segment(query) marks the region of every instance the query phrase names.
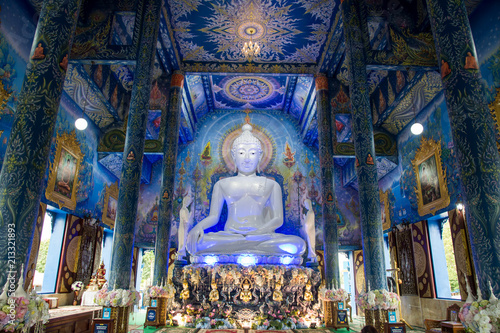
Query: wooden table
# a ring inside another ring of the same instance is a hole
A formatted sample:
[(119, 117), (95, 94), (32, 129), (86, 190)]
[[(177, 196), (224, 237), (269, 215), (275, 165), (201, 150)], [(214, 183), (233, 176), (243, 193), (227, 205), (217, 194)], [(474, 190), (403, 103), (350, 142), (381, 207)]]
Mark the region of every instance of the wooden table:
[(406, 333), (406, 326), (405, 324), (401, 322), (395, 323), (386, 323), (388, 322), (384, 323), (384, 333)]
[(465, 333), (465, 329), (463, 325), (459, 322), (449, 321), (444, 321), (442, 322), (441, 323), (441, 328), (443, 333), (445, 332), (454, 333)]

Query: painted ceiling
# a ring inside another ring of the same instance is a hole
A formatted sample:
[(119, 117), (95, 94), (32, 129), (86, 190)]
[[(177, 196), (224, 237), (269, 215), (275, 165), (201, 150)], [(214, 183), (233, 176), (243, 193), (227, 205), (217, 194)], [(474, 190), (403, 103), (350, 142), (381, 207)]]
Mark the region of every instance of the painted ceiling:
[[(152, 76), (153, 83), (146, 135), (146, 140), (160, 140), (161, 108), (167, 101), (168, 85), (161, 81), (161, 75), (167, 76), (175, 70), (183, 70), (185, 74), (179, 142), (185, 144), (193, 140), (198, 123), (213, 112), (253, 110), (278, 110), (290, 115), (295, 119), (304, 143), (318, 149), (318, 129), (314, 83), (314, 74), (321, 72), (337, 79), (345, 87), (332, 92), (331, 103), (334, 110), (337, 142), (352, 144), (351, 121), (349, 114), (349, 83), (346, 63), (343, 23), (338, 1), (332, 0), (164, 0), (161, 15), (156, 54)], [(433, 44), (425, 0), (368, 0), (366, 4), (366, 32), (369, 43), (367, 52), (372, 62), (367, 71), (367, 80), (374, 126), (377, 130), (396, 136), (436, 95), (442, 89), (435, 58), (421, 55), (429, 54)], [(104, 134), (117, 130), (124, 141), (124, 128), (131, 96), (135, 67), (134, 59), (139, 43), (140, 21), (136, 18), (141, 1), (84, 0), (72, 50), (72, 58), (64, 88), (65, 91)], [(115, 174), (119, 174), (117, 167), (121, 162), (114, 149), (101, 150), (100, 161)], [(241, 51), (243, 44), (250, 41), (257, 42), (261, 48), (260, 54), (251, 59), (245, 58)], [(396, 166), (390, 159), (382, 157), (379, 161), (379, 178)], [(347, 171), (350, 166), (349, 158), (336, 158), (336, 163)], [(481, 0), (466, 0), (467, 10), (471, 13)], [(35, 10), (40, 10), (42, 0), (29, 0)]]
[(261, 47), (260, 53), (254, 60), (263, 63), (319, 64), (325, 45), (334, 15), (339, 9), (337, 1), (291, 0), (272, 1), (260, 0), (241, 0), (208, 2), (196, 0), (166, 0), (171, 23), (182, 62), (241, 62), (246, 60), (240, 51), (245, 42), (257, 42)]

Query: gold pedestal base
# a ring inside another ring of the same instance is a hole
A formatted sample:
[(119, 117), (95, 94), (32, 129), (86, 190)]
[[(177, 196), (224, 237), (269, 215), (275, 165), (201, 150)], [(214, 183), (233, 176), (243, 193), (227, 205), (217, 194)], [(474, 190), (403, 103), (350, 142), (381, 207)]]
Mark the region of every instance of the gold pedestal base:
[(128, 307), (111, 307), (111, 313), (110, 318), (115, 320), (114, 321), (114, 333), (128, 333), (128, 329), (129, 317), (130, 308)]

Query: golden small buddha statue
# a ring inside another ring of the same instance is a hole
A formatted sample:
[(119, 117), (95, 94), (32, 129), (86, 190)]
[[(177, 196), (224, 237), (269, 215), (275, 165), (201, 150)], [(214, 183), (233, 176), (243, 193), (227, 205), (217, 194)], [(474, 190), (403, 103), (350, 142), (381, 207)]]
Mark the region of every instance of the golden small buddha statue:
[(240, 298), (243, 302), (247, 303), (248, 302), (252, 299), (252, 295), (250, 290), (251, 286), (251, 284), (247, 277), (245, 278), (242, 283), (241, 286), (242, 289), (240, 294)]
[(314, 299), (313, 295), (311, 291), (311, 288), (312, 286), (309, 279), (306, 285), (305, 284), (304, 300), (307, 301), (313, 301)]
[(211, 285), (212, 289), (209, 295), (209, 299), (211, 302), (215, 302), (219, 300), (219, 295), (217, 287), (217, 284), (215, 280), (213, 280)]
[(185, 300), (189, 299), (190, 296), (189, 287), (188, 281), (185, 279), (184, 278), (183, 285), (183, 289), (180, 294), (181, 298), (181, 299)]
[(105, 277), (106, 271), (105, 267), (104, 262), (101, 262), (100, 266), (97, 270), (95, 279), (100, 290), (105, 283), (106, 283), (106, 279)]
[(283, 296), (281, 290), (281, 286), (282, 286), (280, 281), (276, 281), (275, 286), (275, 288), (273, 294), (273, 300), (279, 302), (280, 302), (283, 300)]

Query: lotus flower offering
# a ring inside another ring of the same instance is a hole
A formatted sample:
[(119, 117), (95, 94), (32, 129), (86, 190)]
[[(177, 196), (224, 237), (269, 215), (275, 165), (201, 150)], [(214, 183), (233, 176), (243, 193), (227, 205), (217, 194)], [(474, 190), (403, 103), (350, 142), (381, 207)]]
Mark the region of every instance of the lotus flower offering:
[(397, 309), (400, 301), (399, 295), (393, 292), (390, 292), (384, 289), (379, 290), (372, 290), (365, 293), (360, 293), (356, 300), (356, 304), (363, 310), (392, 310)]

